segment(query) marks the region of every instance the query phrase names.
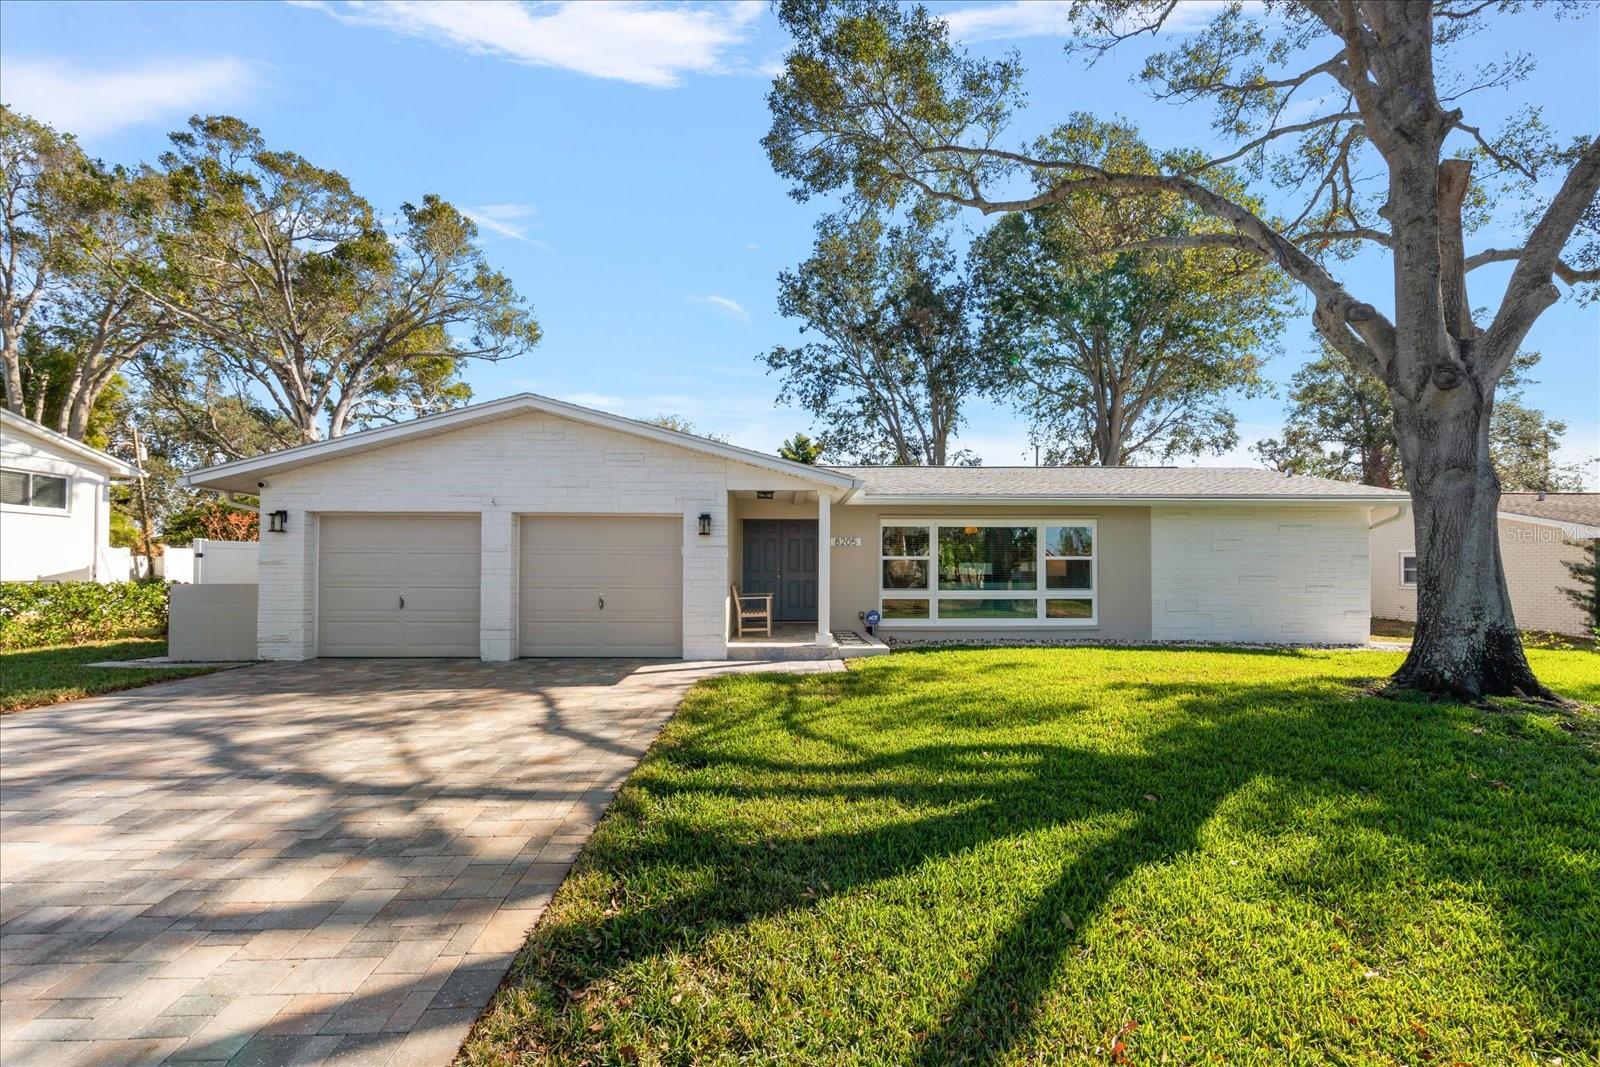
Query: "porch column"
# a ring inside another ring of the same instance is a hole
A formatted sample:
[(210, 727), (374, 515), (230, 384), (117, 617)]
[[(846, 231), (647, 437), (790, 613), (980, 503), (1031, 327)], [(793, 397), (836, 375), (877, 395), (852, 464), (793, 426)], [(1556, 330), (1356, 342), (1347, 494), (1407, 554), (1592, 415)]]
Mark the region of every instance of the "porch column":
[(819, 647), (832, 647), (831, 624), (831, 496), (826, 490), (819, 488), (817, 495), (818, 502), (817, 573), (817, 601), (818, 617), (816, 643)]

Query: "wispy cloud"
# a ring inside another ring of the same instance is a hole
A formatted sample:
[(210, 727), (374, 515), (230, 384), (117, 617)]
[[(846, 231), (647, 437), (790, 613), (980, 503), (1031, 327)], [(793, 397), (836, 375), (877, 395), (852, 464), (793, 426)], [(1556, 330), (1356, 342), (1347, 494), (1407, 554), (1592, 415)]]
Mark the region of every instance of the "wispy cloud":
[(472, 4), (442, 0), (397, 0), (390, 2), (299, 0), (297, 6), (320, 10), (347, 24), (375, 27), (473, 53), (654, 87), (676, 87), (687, 74), (722, 73), (734, 68), (726, 53), (744, 42), (762, 9), (758, 0), (692, 6), (620, 0), (608, 3), (566, 2), (534, 5), (513, 0), (478, 0)]
[(59, 59), (6, 57), (3, 91), (4, 102), (18, 111), (44, 121), (65, 132), (91, 137), (142, 123), (183, 119), (197, 112), (214, 112), (233, 106), (255, 86), (257, 79), (253, 66), (235, 57), (168, 60), (120, 69), (83, 66)]
[(548, 250), (548, 246), (529, 235), (528, 230), (532, 228), (538, 212), (536, 206), (529, 204), (490, 204), (474, 207), (464, 207), (459, 210), (482, 229), (504, 237), (520, 241), (541, 249)]
[[(945, 13), (944, 18), (953, 36), (969, 43), (991, 40), (1067, 36), (1074, 32), (1070, 22), (1071, 0), (1012, 0), (956, 9)], [(1183, 32), (1198, 28), (1218, 13), (1218, 5), (1207, 0), (1180, 0), (1163, 24), (1163, 32)]]
[(734, 299), (716, 294), (712, 294), (699, 298), (704, 302), (711, 305), (732, 316), (746, 322), (750, 321), (751, 317), (746, 309)]

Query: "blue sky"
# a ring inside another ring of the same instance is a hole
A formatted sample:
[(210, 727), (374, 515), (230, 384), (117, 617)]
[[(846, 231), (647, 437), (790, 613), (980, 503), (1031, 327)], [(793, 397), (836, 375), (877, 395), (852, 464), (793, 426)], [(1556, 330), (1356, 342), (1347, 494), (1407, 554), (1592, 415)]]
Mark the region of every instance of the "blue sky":
[[(758, 141), (768, 127), (764, 96), (786, 43), (764, 3), (664, 7), (649, 4), (47, 3), (0, 3), (0, 98), (78, 135), (90, 153), (115, 162), (152, 158), (191, 113), (234, 113), (262, 129), (269, 142), (341, 171), (383, 212), (435, 192), (478, 217), (487, 254), (534, 303), (546, 338), (529, 356), (468, 371), (480, 400), (528, 389), (640, 417), (670, 411), (764, 451), (809, 422), (803, 413), (774, 405), (777, 388), (756, 357), (770, 345), (794, 341), (797, 329), (775, 312), (775, 275), (806, 256), (820, 205), (795, 203), (768, 165)], [(1215, 145), (1199, 110), (1154, 103), (1129, 80), (1149, 45), (1135, 46), (1089, 72), (1062, 55), (1063, 5), (954, 2), (939, 5), (960, 35), (981, 52), (1018, 48), (1029, 70), (1030, 103), (1018, 131), (1030, 135), (1077, 109), (1130, 116), (1157, 145)], [(1600, 12), (1572, 21), (1537, 13), (1504, 23), (1467, 47), (1476, 58), (1531, 51), (1539, 69), (1521, 89), (1469, 97), (1469, 119), (1491, 129), (1528, 99), (1546, 103), (1546, 121), (1566, 136), (1600, 131)], [(1565, 301), (1544, 315), (1527, 344), (1545, 354), (1529, 399), (1570, 425), (1562, 460), (1600, 456), (1600, 309)], [(961, 440), (991, 464), (1032, 462), (1024, 425), (1006, 409), (977, 403)], [(1279, 430), (1283, 400), (1271, 397), (1239, 403), (1241, 449), (1207, 463), (1250, 462), (1245, 445)], [(1389, 283), (1384, 260), (1371, 255), (1340, 268), (1355, 292), (1384, 306)], [(1307, 320), (1292, 325), (1271, 377), (1284, 382), (1313, 347)], [(1497, 301), (1506, 273), (1483, 270), (1473, 274), (1473, 300), (1480, 307)]]

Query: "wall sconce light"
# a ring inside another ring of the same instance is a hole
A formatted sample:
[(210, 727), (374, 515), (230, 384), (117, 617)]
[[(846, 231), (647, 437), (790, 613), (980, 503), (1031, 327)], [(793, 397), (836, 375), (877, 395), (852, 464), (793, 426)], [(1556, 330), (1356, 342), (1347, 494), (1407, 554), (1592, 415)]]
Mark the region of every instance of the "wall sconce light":
[(281, 533), (286, 532), (287, 524), (287, 510), (278, 510), (270, 513), (269, 518), (268, 532)]
[(711, 531), (712, 517), (710, 513), (701, 513), (698, 518), (698, 528), (699, 534), (703, 536), (710, 535)]

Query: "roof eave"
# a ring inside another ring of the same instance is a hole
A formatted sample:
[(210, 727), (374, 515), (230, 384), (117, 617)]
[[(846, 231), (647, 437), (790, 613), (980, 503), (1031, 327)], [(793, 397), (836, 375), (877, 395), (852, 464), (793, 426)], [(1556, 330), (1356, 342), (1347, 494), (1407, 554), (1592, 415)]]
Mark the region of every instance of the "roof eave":
[(1279, 504), (1389, 506), (1410, 501), (1405, 494), (1397, 493), (1393, 495), (1303, 496), (1272, 494), (1209, 496), (1145, 494), (1032, 494), (1016, 495), (902, 494), (873, 494), (868, 491), (857, 494), (847, 502), (856, 505), (1052, 506), (1171, 505), (1195, 506), (1202, 505)]

